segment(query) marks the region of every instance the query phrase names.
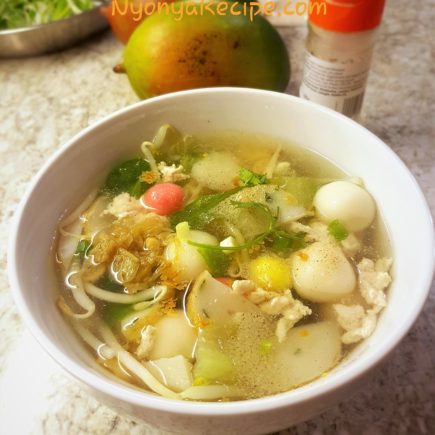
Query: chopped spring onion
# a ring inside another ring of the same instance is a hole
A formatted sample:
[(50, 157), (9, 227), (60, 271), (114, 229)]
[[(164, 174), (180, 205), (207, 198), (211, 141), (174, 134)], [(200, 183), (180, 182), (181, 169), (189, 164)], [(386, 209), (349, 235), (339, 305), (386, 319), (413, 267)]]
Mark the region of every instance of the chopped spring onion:
[(269, 355), (272, 349), (273, 343), (269, 340), (265, 340), (259, 343), (259, 350), (262, 355)]
[(241, 182), (246, 186), (253, 186), (267, 183), (267, 180), (266, 175), (257, 174), (245, 168), (241, 168), (239, 172), (239, 177)]
[(328, 224), (328, 230), (329, 234), (339, 241), (345, 240), (348, 236), (349, 234), (347, 230), (343, 224), (337, 219), (332, 221)]

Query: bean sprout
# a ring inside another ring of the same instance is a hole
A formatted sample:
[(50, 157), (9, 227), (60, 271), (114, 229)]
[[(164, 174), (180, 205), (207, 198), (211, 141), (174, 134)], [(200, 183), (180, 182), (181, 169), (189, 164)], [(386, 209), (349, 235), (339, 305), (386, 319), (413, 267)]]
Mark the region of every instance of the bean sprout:
[(70, 270), (65, 279), (65, 283), (70, 290), (73, 297), (77, 304), (87, 312), (81, 314), (73, 312), (61, 296), (58, 300), (58, 306), (64, 313), (71, 317), (78, 319), (83, 319), (88, 318), (94, 314), (95, 310), (95, 304), (85, 292), (83, 282), (78, 268), (80, 267), (79, 261), (73, 261)]
[(169, 389), (161, 383), (130, 353), (124, 350), (108, 327), (101, 323), (99, 329), (105, 341), (113, 348), (117, 351), (118, 363), (130, 373), (134, 374), (138, 378), (153, 391), (162, 396), (167, 398), (178, 399), (180, 398), (178, 394)]
[(142, 143), (141, 148), (142, 151), (145, 156), (146, 159), (150, 165), (152, 172), (159, 174), (158, 168), (155, 160), (150, 150), (149, 151), (149, 146), (153, 146), (153, 142), (146, 141)]
[(98, 193), (98, 189), (94, 189), (84, 200), (82, 203), (60, 222), (60, 229), (68, 226), (80, 218), (84, 211), (86, 211), (94, 201)]
[(266, 178), (271, 179), (275, 170), (276, 166), (278, 162), (278, 159), (282, 149), (282, 147), (281, 146), (276, 149), (276, 150), (267, 164), (265, 170)]
[(100, 340), (79, 322), (76, 321), (72, 323), (74, 328), (81, 337), (89, 346), (95, 350), (98, 355), (105, 359), (113, 359), (116, 355), (116, 351), (109, 346), (109, 345), (105, 343)]
[(87, 281), (84, 285), (85, 292), (98, 299), (108, 302), (124, 304), (134, 304), (145, 301), (150, 300), (154, 301), (154, 297), (161, 292), (167, 292), (167, 287), (163, 285), (157, 285), (143, 291), (139, 292), (135, 294), (124, 294), (116, 293), (102, 289)]

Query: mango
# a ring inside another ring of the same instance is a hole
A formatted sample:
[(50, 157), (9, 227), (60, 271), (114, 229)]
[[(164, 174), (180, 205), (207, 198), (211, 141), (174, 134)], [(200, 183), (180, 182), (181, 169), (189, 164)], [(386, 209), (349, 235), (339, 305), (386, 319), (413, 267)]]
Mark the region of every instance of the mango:
[(217, 9), (218, 3), (210, 3), (206, 9), (204, 3), (176, 2), (167, 5), (142, 22), (131, 36), (125, 49), (123, 66), (134, 89), (140, 99), (171, 92), (194, 88), (224, 86), (249, 87), (279, 91), (284, 91), (288, 84), (290, 73), (290, 65), (286, 48), (279, 34), (269, 22), (259, 15), (250, 19), (250, 6), (231, 2), (224, 3), (229, 7), (224, 15), (219, 15)]
[(168, 3), (172, 0), (112, 0), (110, 3), (100, 8), (101, 13), (108, 21), (114, 34), (121, 42), (125, 44), (133, 32), (143, 20), (153, 13), (159, 6), (159, 4)]

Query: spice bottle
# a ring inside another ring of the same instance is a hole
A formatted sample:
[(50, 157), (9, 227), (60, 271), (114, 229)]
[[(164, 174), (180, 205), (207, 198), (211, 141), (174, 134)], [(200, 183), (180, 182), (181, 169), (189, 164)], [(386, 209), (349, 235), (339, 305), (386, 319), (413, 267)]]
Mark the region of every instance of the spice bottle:
[(312, 0), (309, 7), (308, 34), (306, 42), (306, 50), (302, 81), (300, 88), (300, 97), (316, 102), (342, 113), (352, 118), (356, 118), (360, 114), (365, 91), (377, 29), (381, 21), (385, 0)]

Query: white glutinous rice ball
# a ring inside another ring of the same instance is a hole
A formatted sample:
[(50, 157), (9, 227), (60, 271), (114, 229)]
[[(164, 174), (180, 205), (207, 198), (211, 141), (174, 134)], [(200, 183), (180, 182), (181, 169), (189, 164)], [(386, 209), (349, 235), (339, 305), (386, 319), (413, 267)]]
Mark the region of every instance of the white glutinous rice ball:
[(339, 247), (331, 243), (316, 242), (306, 248), (293, 254), (292, 261), (293, 284), (298, 294), (302, 297), (313, 302), (331, 302), (338, 301), (344, 296), (353, 292), (356, 286), (356, 278), (355, 273), (351, 265)]
[(317, 214), (321, 220), (327, 223), (337, 219), (345, 226), (348, 231), (355, 232), (363, 230), (371, 224), (375, 216), (376, 208), (374, 201), (368, 192), (363, 188), (357, 185), (347, 181), (335, 181), (321, 187), (317, 192), (314, 198), (314, 204)]
[[(207, 263), (196, 247), (190, 244), (185, 240), (181, 240), (177, 238), (173, 238), (168, 244), (165, 250), (165, 259), (173, 263), (173, 265), (179, 273), (180, 278), (189, 281), (194, 280), (202, 272), (208, 269)], [(189, 232), (188, 239), (191, 241), (204, 244), (214, 245), (218, 245), (218, 240), (213, 236), (203, 231), (191, 230)]]
[(192, 166), (191, 177), (201, 185), (210, 189), (220, 191), (228, 190), (235, 187), (234, 181), (236, 180), (239, 174), (240, 167), (235, 156), (227, 152), (211, 152)]

